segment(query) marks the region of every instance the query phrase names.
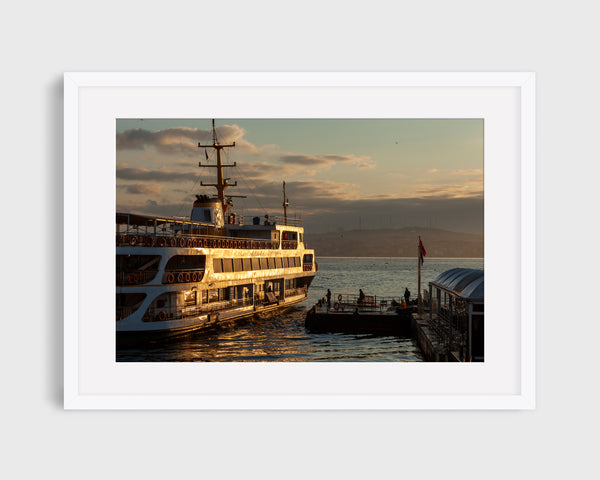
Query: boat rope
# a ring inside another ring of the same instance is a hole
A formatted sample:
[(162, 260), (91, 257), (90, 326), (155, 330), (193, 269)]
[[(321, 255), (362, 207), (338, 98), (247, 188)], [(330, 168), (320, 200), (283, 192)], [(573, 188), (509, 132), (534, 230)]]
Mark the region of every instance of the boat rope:
[[(181, 203), (179, 207), (175, 216), (179, 216), (186, 205), (189, 206), (189, 200), (186, 199), (186, 200)], [(201, 175), (197, 175), (193, 185), (192, 186), (189, 191), (190, 195), (191, 194), (195, 191), (196, 186), (200, 180), (201, 179)]]
[(257, 195), (251, 183), (244, 173), (242, 168), (241, 170), (238, 164), (237, 168), (240, 175), (243, 179), (245, 185), (251, 192), (252, 193), (251, 198), (255, 199), (261, 209), (265, 215), (269, 213), (267, 210), (261, 202), (260, 203), (259, 195)]

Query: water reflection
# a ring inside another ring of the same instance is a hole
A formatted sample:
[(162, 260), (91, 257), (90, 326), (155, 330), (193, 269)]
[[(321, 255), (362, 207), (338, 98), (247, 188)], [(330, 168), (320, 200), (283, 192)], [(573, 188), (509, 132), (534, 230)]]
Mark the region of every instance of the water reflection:
[(382, 362), (403, 361), (418, 361), (423, 360), (413, 339), (389, 336), (355, 335), (334, 333), (330, 334), (310, 334), (303, 328), (307, 307), (295, 307), (282, 315), (248, 320), (234, 328), (216, 330), (210, 333), (196, 333), (146, 345), (119, 348), (116, 361), (150, 362), (154, 361), (163, 362), (273, 362), (324, 361), (328, 362), (355, 361), (378, 361)]

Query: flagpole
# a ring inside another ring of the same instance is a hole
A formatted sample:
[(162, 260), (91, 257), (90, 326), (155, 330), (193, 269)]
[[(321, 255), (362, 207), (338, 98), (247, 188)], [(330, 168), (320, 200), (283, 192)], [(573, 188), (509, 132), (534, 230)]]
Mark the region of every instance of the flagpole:
[(420, 316), (422, 312), (421, 309), (421, 246), (420, 248), (421, 242), (421, 238), (419, 235), (419, 242), (417, 247), (418, 253), (417, 251), (418, 273), (418, 286), (417, 299), (418, 313)]

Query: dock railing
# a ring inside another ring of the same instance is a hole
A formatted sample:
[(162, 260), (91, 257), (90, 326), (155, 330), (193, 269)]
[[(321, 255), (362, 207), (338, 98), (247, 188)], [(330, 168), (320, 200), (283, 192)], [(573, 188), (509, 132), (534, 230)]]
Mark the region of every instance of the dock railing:
[(462, 360), (466, 354), (468, 341), (468, 333), (464, 319), (462, 315), (458, 315), (454, 317), (449, 316), (446, 311), (439, 315), (430, 313), (425, 316), (429, 330), (433, 333), (437, 343), (446, 354), (453, 352), (458, 352)]
[(395, 310), (402, 307), (402, 301), (401, 297), (385, 297), (374, 295), (369, 295), (365, 294), (364, 298), (361, 300), (358, 294), (339, 293), (331, 296), (331, 305), (327, 305), (327, 301), (319, 307), (333, 312), (368, 312), (372, 313), (377, 312), (381, 313)]

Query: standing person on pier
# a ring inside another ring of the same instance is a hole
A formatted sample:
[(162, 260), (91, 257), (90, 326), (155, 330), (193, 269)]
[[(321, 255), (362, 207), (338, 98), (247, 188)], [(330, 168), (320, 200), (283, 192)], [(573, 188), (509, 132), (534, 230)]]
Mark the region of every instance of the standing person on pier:
[(410, 292), (406, 286), (405, 290), (404, 295), (406, 303), (407, 305), (409, 302), (410, 296)]
[(326, 297), (327, 299), (327, 309), (329, 310), (331, 307), (331, 292), (329, 288), (327, 291)]

